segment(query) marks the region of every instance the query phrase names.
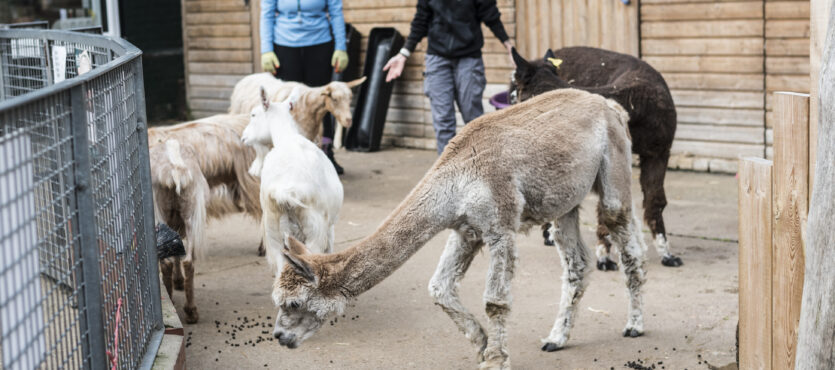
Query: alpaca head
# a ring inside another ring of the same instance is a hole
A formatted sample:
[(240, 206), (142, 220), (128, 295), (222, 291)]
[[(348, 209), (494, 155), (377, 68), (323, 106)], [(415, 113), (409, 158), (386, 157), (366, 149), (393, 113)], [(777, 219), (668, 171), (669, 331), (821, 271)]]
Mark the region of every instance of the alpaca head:
[(241, 138), (245, 145), (254, 146), (270, 147), (273, 145), (272, 138), (272, 125), (278, 125), (283, 126), (287, 125), (295, 127), (296, 123), (291, 114), (295, 104), (298, 99), (300, 92), (298, 88), (294, 88), (291, 94), (282, 102), (270, 102), (269, 97), (263, 86), (260, 88), (261, 100), (261, 104), (255, 107), (251, 112), (250, 122), (243, 131)]
[(349, 129), (352, 124), (351, 102), (353, 95), (351, 89), (363, 83), (366, 79), (366, 76), (348, 83), (335, 81), (325, 85), (322, 94), (326, 97), (325, 102), (326, 110), (332, 114), (336, 120), (341, 125)]
[(346, 295), (337, 288), (326, 282), (322, 282), (322, 276), (329, 275), (328, 266), (320, 260), (326, 255), (315, 255), (310, 253), (302, 243), (290, 236), (286, 236), (284, 249), (282, 253), (285, 263), (280, 275), (274, 286), (273, 298), (278, 308), (273, 334), (280, 344), (289, 348), (295, 348), (319, 330), (328, 317), (334, 314), (339, 314), (343, 311), (348, 299)]
[(516, 68), (511, 77), (509, 92), (511, 103), (521, 102), (544, 92), (559, 88), (567, 88), (571, 86), (560, 78), (557, 74), (557, 67), (553, 64), (547, 61), (548, 58), (554, 58), (554, 53), (549, 49), (544, 59), (540, 61), (530, 62), (523, 57), (513, 48), (511, 52)]

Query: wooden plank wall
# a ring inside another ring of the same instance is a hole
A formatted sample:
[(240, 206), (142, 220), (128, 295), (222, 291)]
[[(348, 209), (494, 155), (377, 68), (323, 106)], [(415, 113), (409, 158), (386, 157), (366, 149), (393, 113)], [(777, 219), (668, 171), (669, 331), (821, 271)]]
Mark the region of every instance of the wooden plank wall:
[(671, 90), (677, 106), (678, 124), (670, 166), (705, 171), (736, 172), (738, 156), (762, 157), (764, 153), (764, 104), (763, 90), (765, 85), (763, 48), (764, 26), (763, 0), (731, 2), (706, 0), (643, 0), (641, 7), (641, 52), (643, 58), (663, 74)]
[(810, 4), (809, 0), (780, 1), (766, 0), (765, 5), (765, 70), (767, 147), (767, 157), (772, 158), (772, 130), (774, 123), (773, 105), (775, 91), (788, 91), (802, 93), (810, 93), (810, 58)]
[(522, 55), (528, 58), (542, 57), (549, 48), (554, 49), (571, 46), (592, 46), (616, 51), (637, 56), (639, 55), (638, 14), (638, 6), (634, 4), (626, 6), (619, 1), (601, 0), (517, 0), (518, 47)]
[(241, 0), (183, 0), (184, 38), (187, 82), (186, 86), (188, 103), (193, 117), (198, 118), (226, 112), (229, 105), (229, 98), (235, 83), (244, 76), (253, 72), (254, 47), (253, 30), (257, 35), (257, 20), (253, 23), (251, 9)]
[[(395, 145), (430, 149), (435, 148), (434, 132), (428, 100), (423, 93), (423, 79), (422, 75), (426, 48), (426, 39), (424, 39), (407, 62), (407, 67), (402, 75), (396, 82), (388, 113), (385, 129), (386, 141)], [(415, 13), (417, 0), (352, 0), (343, 2), (343, 11), (346, 21), (354, 25), (362, 35), (362, 54), (360, 63), (364, 63), (364, 58), (367, 48), (368, 36), (373, 27), (394, 27), (405, 37), (409, 35), (411, 21)], [(484, 95), (485, 111), (493, 111), (492, 107), (486, 102), (489, 97), (499, 91), (505, 90), (512, 70), (512, 64), (503, 46), (494, 36), (491, 31), (482, 25), (482, 30), (486, 43), (482, 50), (488, 86)], [(511, 39), (515, 39), (516, 26), (515, 21), (515, 0), (497, 0), (505, 28)], [(463, 123), (459, 113), (458, 117), (459, 125)]]

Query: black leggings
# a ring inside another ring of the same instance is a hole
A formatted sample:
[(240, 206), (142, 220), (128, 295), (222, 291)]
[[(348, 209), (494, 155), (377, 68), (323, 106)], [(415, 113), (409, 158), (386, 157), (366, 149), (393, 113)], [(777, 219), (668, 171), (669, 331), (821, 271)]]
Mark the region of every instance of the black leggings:
[[(311, 87), (319, 87), (331, 82), (332, 73), (331, 58), (334, 51), (334, 43), (331, 41), (326, 43), (303, 47), (288, 47), (274, 44), (274, 50), (281, 66), (277, 69), (276, 77), (286, 81), (300, 82)], [(327, 114), (323, 121), (323, 136), (332, 139), (334, 134), (334, 124), (330, 114)]]

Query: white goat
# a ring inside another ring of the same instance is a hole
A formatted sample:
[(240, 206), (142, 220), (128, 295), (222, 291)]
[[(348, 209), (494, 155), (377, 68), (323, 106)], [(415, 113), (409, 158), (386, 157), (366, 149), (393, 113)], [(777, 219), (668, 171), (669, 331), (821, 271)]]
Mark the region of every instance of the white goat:
[(261, 88), (261, 104), (252, 110), (250, 122), (243, 132), (242, 139), (245, 144), (258, 148), (274, 147), (264, 157), (261, 170), (261, 184), (260, 199), (268, 260), (276, 269), (276, 276), (280, 275), (283, 260), (281, 256), (288, 235), (306, 241), (306, 245), (318, 253), (332, 253), (334, 238), (334, 228), (343, 200), (343, 187), (335, 170), (325, 155), (317, 146), (300, 134), (291, 112), (299, 92), (297, 88), (283, 103), (271, 102), (266, 91)]

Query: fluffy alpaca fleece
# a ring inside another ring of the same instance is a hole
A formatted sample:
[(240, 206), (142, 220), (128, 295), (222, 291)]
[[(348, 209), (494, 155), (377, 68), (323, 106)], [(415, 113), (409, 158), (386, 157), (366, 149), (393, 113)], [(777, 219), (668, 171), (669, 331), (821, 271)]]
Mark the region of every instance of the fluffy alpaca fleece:
[(246, 172), (256, 153), (241, 142), (241, 134), (249, 121), (247, 115), (217, 115), (195, 121), (167, 127), (148, 128), (149, 149), (155, 214), (157, 221), (166, 223), (182, 236), (186, 249), (186, 256), (181, 259), (172, 258), (161, 262), (164, 285), (170, 296), (174, 287), (185, 289), (186, 301), (184, 307), (186, 323), (196, 323), (199, 317), (194, 302), (194, 271), (193, 266), (195, 254), (200, 254), (206, 225), (209, 218), (218, 218), (229, 213), (244, 212), (261, 222), (261, 207), (258, 198), (259, 182)]
[(268, 145), (274, 146), (264, 157), (261, 170), (261, 186), (260, 199), (263, 215), (268, 260), (275, 268), (278, 277), (283, 263), (280, 251), (284, 248), (287, 237), (291, 236), (306, 243), (311, 250), (320, 253), (332, 253), (334, 238), (334, 229), (343, 201), (343, 188), (336, 171), (324, 153), (314, 144), (301, 135), (291, 113), (298, 95), (298, 88), (283, 102), (270, 102), (266, 92), (262, 89), (262, 103), (252, 111), (250, 122), (243, 132), (242, 139), (246, 145), (262, 148)]
[(321, 87), (312, 88), (297, 82), (284, 81), (277, 79), (269, 73), (256, 73), (243, 78), (235, 85), (231, 98), (230, 113), (251, 113), (253, 109), (261, 104), (260, 90), (262, 86), (267, 92), (271, 102), (280, 102), (286, 99), (294, 89), (299, 89), (299, 96), (292, 114), (298, 124), (299, 130), (303, 136), (315, 143), (319, 143), (322, 135), (322, 121), (326, 113), (330, 112), (340, 125), (350, 129), (352, 122), (351, 106), (352, 96), (351, 89), (365, 81), (365, 77), (347, 83), (335, 81)]
[[(310, 254), (302, 243), (291, 239), (283, 253), (287, 262), (279, 279), (279, 312), (273, 333), (282, 345), (294, 348), (313, 334), (329, 316), (343, 309), (348, 300), (368, 290), (390, 275), (435, 235), (445, 229), (453, 229), (429, 287), (429, 293), (474, 345), (482, 368), (510, 368), (505, 325), (512, 304), (511, 281), (516, 269), (515, 234), (550, 221), (556, 222), (553, 231), (564, 270), (558, 317), (541, 350), (553, 351), (563, 347), (568, 339), (578, 303), (583, 294), (589, 256), (580, 234), (578, 215), (579, 205), (590, 190), (598, 194), (600, 220), (608, 227), (613, 244), (619, 249), (629, 297), (627, 322), (623, 334), (629, 337), (640, 336), (643, 331), (641, 286), (644, 282), (644, 251), (640, 223), (634, 214), (630, 189), (631, 167), (630, 141), (626, 131), (627, 114), (616, 102), (573, 88), (546, 93), (506, 109), (480, 117), (463, 128), (420, 182), (373, 234), (345, 250), (331, 254)], [(475, 255), (484, 248), (490, 258), (484, 300), (489, 326), (485, 329), (460, 301), (457, 288)]]
[[(644, 195), (644, 217), (655, 239), (655, 246), (665, 266), (676, 267), (682, 265), (682, 260), (671, 253), (662, 214), (667, 202), (663, 186), (670, 152), (677, 124), (675, 105), (663, 77), (647, 63), (635, 57), (606, 50), (586, 47), (569, 47), (554, 51), (549, 50), (544, 59), (528, 62), (513, 50), (513, 55), (517, 68), (510, 83), (511, 96), (520, 101), (551, 90), (565, 88), (575, 88), (598, 94), (616, 101), (626, 109), (630, 117), (628, 125), (633, 143), (632, 151), (640, 157), (640, 182)], [(609, 231), (600, 222), (597, 231), (599, 244), (597, 248), (598, 268), (602, 270), (617, 270), (617, 265), (610, 257), (611, 244), (607, 236)], [(551, 61), (557, 62), (558, 68)]]

